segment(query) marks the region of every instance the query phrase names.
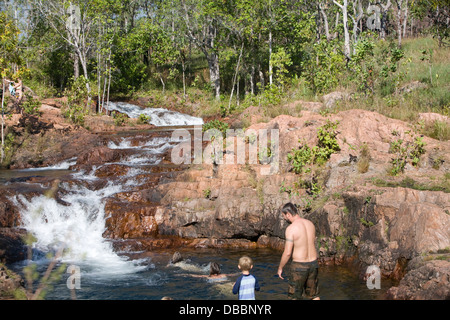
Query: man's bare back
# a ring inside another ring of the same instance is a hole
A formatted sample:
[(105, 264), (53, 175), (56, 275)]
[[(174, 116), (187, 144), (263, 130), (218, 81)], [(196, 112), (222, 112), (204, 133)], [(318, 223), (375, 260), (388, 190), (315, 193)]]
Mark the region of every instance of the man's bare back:
[(293, 221), (286, 231), (286, 235), (290, 236), (289, 238), (293, 240), (293, 247), (292, 260), (296, 262), (309, 262), (313, 261), (317, 259), (317, 254), (315, 246), (315, 228), (312, 222), (302, 218)]

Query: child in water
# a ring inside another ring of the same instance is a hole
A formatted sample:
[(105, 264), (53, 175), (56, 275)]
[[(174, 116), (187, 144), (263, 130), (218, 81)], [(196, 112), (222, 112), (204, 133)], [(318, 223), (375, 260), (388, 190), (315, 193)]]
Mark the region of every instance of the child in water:
[(220, 265), (216, 262), (211, 262), (210, 265), (210, 271), (209, 275), (191, 275), (194, 277), (198, 277), (205, 278), (210, 281), (223, 281), (227, 280), (227, 275), (225, 274), (221, 274), (221, 270)]

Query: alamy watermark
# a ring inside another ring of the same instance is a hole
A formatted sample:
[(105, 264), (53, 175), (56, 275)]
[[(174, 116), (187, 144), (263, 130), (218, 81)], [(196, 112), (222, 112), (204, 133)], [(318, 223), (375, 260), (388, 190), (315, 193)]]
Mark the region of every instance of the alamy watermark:
[(366, 270), (366, 278), (367, 276), (366, 282), (367, 288), (371, 290), (376, 289), (381, 289), (381, 272), (379, 267), (375, 265), (370, 265)]
[[(278, 173), (279, 169), (279, 129), (273, 129), (269, 130), (263, 129), (259, 130), (249, 129), (245, 131), (241, 129), (230, 129), (223, 133), (217, 129), (210, 129), (203, 132), (202, 127), (195, 127), (192, 135), (190, 131), (186, 129), (178, 129), (173, 131), (172, 136), (173, 141), (181, 140), (182, 142), (173, 148), (171, 154), (171, 160), (173, 164), (200, 164), (204, 163), (209, 164), (224, 165), (239, 164), (262, 164), (261, 175), (269, 175)], [(204, 149), (203, 142), (210, 142)]]
[(77, 290), (81, 289), (81, 270), (79, 266), (74, 265), (70, 265), (67, 269), (66, 273), (69, 273), (70, 275), (67, 280), (66, 282), (67, 286), (68, 289), (72, 290), (77, 289)]
[(367, 23), (367, 28), (373, 31), (374, 30), (380, 30), (381, 28), (381, 9), (378, 5), (374, 5), (370, 4), (368, 7), (367, 12), (368, 16)]
[(66, 11), (68, 15), (68, 17), (66, 21), (66, 28), (69, 30), (73, 31), (77, 31), (81, 29), (81, 12), (79, 6), (71, 4)]

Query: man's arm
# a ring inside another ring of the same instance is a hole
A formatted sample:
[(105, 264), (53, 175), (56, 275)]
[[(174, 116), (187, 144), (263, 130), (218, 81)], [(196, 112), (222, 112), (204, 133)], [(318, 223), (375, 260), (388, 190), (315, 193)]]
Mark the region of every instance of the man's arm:
[(287, 227), (286, 234), (285, 246), (278, 269), (278, 274), (279, 278), (284, 279), (282, 276), (282, 272), (284, 267), (289, 260), (292, 254), (293, 247), (294, 243), (293, 241), (293, 237), (289, 229)]

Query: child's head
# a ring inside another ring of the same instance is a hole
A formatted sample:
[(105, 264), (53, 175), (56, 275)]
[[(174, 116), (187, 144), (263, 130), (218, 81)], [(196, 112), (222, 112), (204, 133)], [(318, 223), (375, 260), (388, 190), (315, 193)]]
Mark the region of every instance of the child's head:
[(220, 269), (220, 265), (216, 262), (211, 262), (210, 267), (210, 275), (219, 275), (221, 270)]
[(243, 271), (249, 271), (251, 270), (253, 266), (253, 262), (251, 258), (247, 256), (244, 256), (239, 259), (239, 263), (238, 265), (240, 270)]

